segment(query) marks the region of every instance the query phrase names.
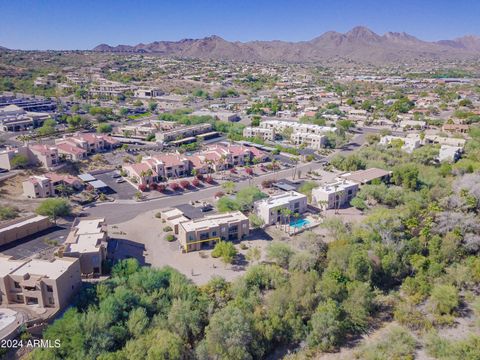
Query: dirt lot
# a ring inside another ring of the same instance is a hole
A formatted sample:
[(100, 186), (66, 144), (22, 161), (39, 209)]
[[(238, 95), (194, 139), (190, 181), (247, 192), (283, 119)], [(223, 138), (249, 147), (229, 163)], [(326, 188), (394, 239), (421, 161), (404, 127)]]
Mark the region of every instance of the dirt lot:
[[(211, 250), (198, 251), (185, 254), (180, 251), (178, 241), (170, 242), (165, 241), (166, 233), (162, 231), (164, 224), (155, 215), (158, 209), (140, 214), (132, 220), (109, 227), (109, 235), (115, 239), (114, 252), (115, 259), (122, 259), (135, 256), (141, 263), (149, 264), (155, 267), (170, 266), (178, 270), (198, 284), (205, 284), (214, 276), (221, 276), (230, 281), (238, 277), (244, 273), (249, 264), (244, 255), (249, 249), (241, 250), (239, 244), (235, 245), (239, 252), (238, 261), (233, 265), (224, 265), (221, 260), (210, 257)], [(242, 242), (249, 247), (259, 247), (264, 257), (266, 247), (271, 240), (264, 233), (254, 232), (248, 239)]]

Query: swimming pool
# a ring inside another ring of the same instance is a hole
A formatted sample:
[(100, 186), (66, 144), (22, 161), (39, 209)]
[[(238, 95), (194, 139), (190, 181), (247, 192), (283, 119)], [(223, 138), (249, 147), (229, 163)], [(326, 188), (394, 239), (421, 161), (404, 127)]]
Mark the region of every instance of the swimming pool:
[(306, 219), (300, 218), (302, 219), (293, 220), (295, 221), (290, 222), (290, 227), (299, 228), (301, 228), (311, 223), (310, 222), (310, 221)]

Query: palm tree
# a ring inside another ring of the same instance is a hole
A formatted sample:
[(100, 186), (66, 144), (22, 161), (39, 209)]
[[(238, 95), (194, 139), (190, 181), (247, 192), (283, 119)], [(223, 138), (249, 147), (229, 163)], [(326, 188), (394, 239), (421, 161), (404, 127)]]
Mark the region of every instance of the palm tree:
[(335, 214), (338, 214), (340, 205), (340, 200), (345, 194), (345, 192), (343, 190), (339, 192), (338, 193), (336, 196), (336, 207)]
[(299, 161), (298, 157), (295, 157), (292, 159), (294, 163), (294, 166), (293, 179), (294, 181), (296, 176), (297, 170), (297, 166)]
[[(293, 216), (295, 220), (295, 224), (297, 224), (298, 218), (299, 220), (300, 214), (297, 212), (296, 211), (293, 215)], [(298, 227), (294, 227), (294, 232), (295, 234), (295, 229)]]

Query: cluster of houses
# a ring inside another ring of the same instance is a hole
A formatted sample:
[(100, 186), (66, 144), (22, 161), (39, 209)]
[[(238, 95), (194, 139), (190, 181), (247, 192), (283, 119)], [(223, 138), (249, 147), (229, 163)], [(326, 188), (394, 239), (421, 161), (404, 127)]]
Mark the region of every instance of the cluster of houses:
[[(106, 259), (106, 249), (108, 237), (104, 218), (75, 220), (65, 242), (58, 251), (57, 256), (47, 260), (41, 259), (17, 259), (0, 254), (0, 306), (20, 306), (24, 305), (42, 309), (55, 311), (66, 307), (74, 294), (81, 289), (82, 278), (87, 278), (102, 275), (104, 263)], [(30, 222), (17, 223), (17, 231), (21, 231), (24, 226), (31, 227)]]
[(428, 144), (436, 144), (440, 145), (438, 158), (436, 159), (440, 162), (448, 162), (453, 163), (460, 159), (463, 152), (466, 141), (465, 139), (461, 138), (448, 137), (430, 134), (425, 134), (421, 136), (418, 134), (408, 134), (405, 136), (397, 136), (387, 135), (382, 137), (379, 143), (384, 146), (391, 145), (398, 145), (403, 150), (408, 153), (412, 153), (416, 149)]
[[(249, 218), (239, 211), (210, 215), (199, 218), (191, 218), (178, 208), (167, 208), (160, 212), (160, 216), (174, 232), (178, 239), (183, 252), (189, 252), (214, 245), (218, 241), (239, 241), (249, 235)], [(378, 168), (372, 168), (364, 170), (342, 174), (333, 182), (312, 189), (312, 205), (325, 209), (335, 209), (347, 206), (356, 195), (361, 185), (369, 184), (375, 181), (388, 181), (392, 173)], [(297, 217), (308, 211), (308, 196), (295, 191), (292, 187), (254, 203), (252, 211), (261, 219), (264, 225), (268, 226), (277, 224), (290, 223), (292, 217)]]
[(315, 150), (319, 150), (325, 147), (327, 139), (326, 134), (338, 131), (335, 127), (325, 126), (321, 126), (313, 124), (306, 124), (293, 121), (277, 120), (267, 120), (260, 122), (259, 127), (246, 127), (243, 132), (243, 136), (249, 138), (253, 138), (255, 137), (270, 141), (275, 141), (278, 135), (284, 134), (287, 129), (291, 130), (290, 142), (297, 146), (301, 145)]
[(168, 154), (162, 153), (155, 155), (143, 157), (140, 163), (123, 165), (123, 169), (126, 173), (127, 177), (137, 184), (147, 185), (164, 180), (189, 176), (193, 174), (206, 174), (226, 170), (238, 166), (242, 166), (250, 164), (254, 162), (263, 162), (269, 160), (269, 154), (253, 147), (227, 143), (224, 143), (209, 146), (203, 151), (190, 155), (186, 155), (175, 153)]
[(97, 153), (101, 153), (112, 149), (119, 144), (116, 140), (107, 135), (90, 133), (79, 133), (72, 136), (67, 136), (55, 140), (55, 145), (39, 144), (28, 145), (17, 147), (8, 147), (4, 150), (0, 152), (0, 167), (4, 169), (10, 170), (14, 168), (12, 161), (16, 156), (21, 155), (25, 156), (31, 165), (39, 165), (48, 170), (55, 169), (62, 165), (63, 161), (67, 159), (74, 161), (84, 160), (90, 155)]

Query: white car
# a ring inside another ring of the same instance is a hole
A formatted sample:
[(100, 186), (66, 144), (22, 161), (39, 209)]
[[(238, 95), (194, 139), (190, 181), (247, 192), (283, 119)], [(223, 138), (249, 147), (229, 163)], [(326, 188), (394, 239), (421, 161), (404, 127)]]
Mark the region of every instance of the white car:
[(122, 178), (118, 178), (116, 181), (116, 183), (122, 183), (126, 181), (126, 180)]

